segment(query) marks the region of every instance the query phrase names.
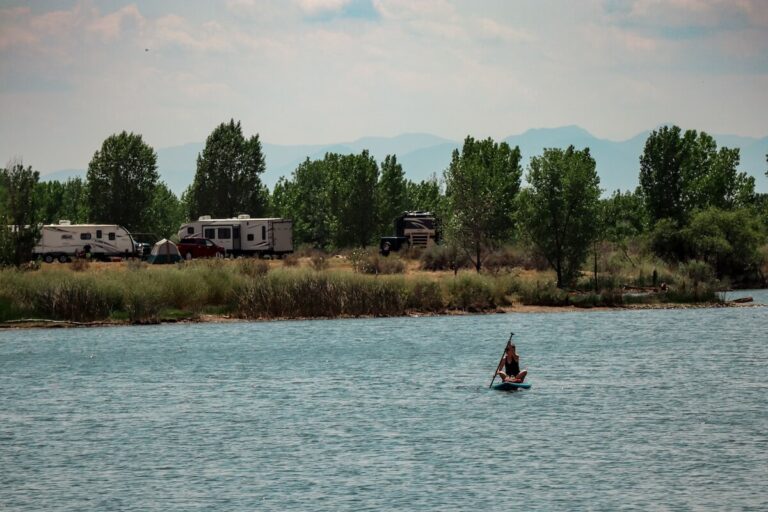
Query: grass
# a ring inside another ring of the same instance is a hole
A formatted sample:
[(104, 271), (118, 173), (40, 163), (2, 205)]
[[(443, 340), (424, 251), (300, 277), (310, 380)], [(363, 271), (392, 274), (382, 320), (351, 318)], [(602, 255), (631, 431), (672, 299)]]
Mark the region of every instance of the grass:
[[(572, 290), (557, 289), (553, 272), (536, 268), (535, 257), (523, 251), (500, 250), (491, 268), (480, 274), (468, 269), (422, 270), (426, 260), (440, 268), (453, 257), (435, 249), (424, 251), (414, 259), (398, 256), (382, 257), (373, 251), (355, 251), (333, 257), (315, 251), (278, 262), (250, 259), (224, 260), (199, 260), (155, 267), (141, 262), (72, 264), (45, 264), (20, 270), (10, 268), (0, 269), (0, 321), (34, 318), (83, 322), (108, 320), (141, 324), (192, 319), (210, 314), (252, 319), (289, 318), (324, 318), (370, 316), (395, 316), (413, 313), (439, 314), (450, 311), (487, 312), (517, 305), (542, 306), (611, 307), (645, 303), (674, 303), (719, 302), (717, 291), (725, 284), (716, 282), (707, 264), (697, 261), (672, 268), (647, 255), (634, 254), (632, 258), (606, 250), (600, 255), (597, 291), (593, 274), (585, 271)], [(665, 292), (657, 291), (661, 281), (669, 286)]]

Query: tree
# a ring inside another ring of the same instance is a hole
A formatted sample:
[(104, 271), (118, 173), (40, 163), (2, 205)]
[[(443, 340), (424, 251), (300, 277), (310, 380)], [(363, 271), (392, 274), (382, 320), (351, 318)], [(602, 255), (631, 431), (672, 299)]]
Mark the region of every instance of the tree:
[(341, 155), (329, 152), (322, 160), (312, 161), (308, 159), (297, 167), (290, 180), (282, 178), (276, 186), (272, 198), (277, 212), (282, 216), (294, 219), (294, 239), (299, 243), (309, 243), (317, 247), (331, 247), (338, 248), (368, 245), (377, 229), (376, 192), (378, 177), (378, 165), (366, 150), (360, 154)]
[(691, 251), (691, 257), (705, 261), (714, 267), (718, 277), (729, 276), (739, 279), (758, 271), (763, 259), (758, 249), (765, 241), (765, 236), (757, 219), (746, 209), (726, 211), (715, 208), (711, 208), (695, 213), (689, 227), (683, 231)]
[(244, 212), (259, 217), (268, 210), (269, 192), (260, 179), (266, 168), (266, 164), (258, 134), (246, 140), (239, 122), (221, 123), (208, 137), (202, 153), (198, 156), (196, 174), (188, 195), (189, 216), (193, 218), (206, 214), (221, 218), (233, 217)]
[(377, 203), (379, 230), (379, 235), (389, 235), (391, 230), (394, 219), (399, 215), (406, 211), (408, 202), (408, 183), (405, 177), (401, 164), (398, 163), (396, 155), (387, 155), (384, 161), (381, 165), (381, 171), (379, 181), (377, 187)]
[(186, 214), (183, 204), (168, 187), (164, 182), (160, 182), (155, 189), (155, 193), (149, 208), (151, 222), (147, 226), (147, 232), (155, 234), (161, 238), (169, 238), (177, 233), (180, 225), (184, 223)]
[(83, 223), (87, 221), (88, 217), (87, 188), (85, 182), (80, 178), (71, 178), (64, 182), (54, 181), (38, 183), (35, 191), (39, 222), (46, 224), (56, 223), (60, 220), (65, 219), (75, 223)]
[(141, 135), (123, 132), (109, 137), (103, 142), (101, 149), (95, 152), (87, 170), (89, 220), (98, 223), (120, 224), (130, 231), (145, 231), (151, 220), (150, 206), (154, 196), (158, 178), (156, 162), (157, 158), (153, 148), (144, 143)]
[(591, 156), (588, 147), (579, 152), (571, 146), (566, 149), (545, 149), (542, 156), (535, 156), (531, 160), (526, 178), (530, 186), (521, 192), (519, 214), (524, 231), (555, 271), (557, 276), (557, 287), (562, 288), (571, 283), (577, 277), (590, 246), (597, 236), (596, 218), (598, 213), (600, 190), (595, 161)]
[(326, 154), (324, 161), (330, 182), (328, 199), (331, 216), (331, 230), (333, 234), (333, 245), (337, 247), (366, 246), (371, 240), (376, 230), (376, 213), (373, 207), (376, 203), (376, 185), (378, 181), (378, 167), (374, 159), (367, 150), (358, 155)]
[(427, 211), (435, 213), (439, 215), (444, 215), (445, 211), (445, 197), (441, 194), (440, 184), (437, 175), (433, 174), (429, 179), (421, 181), (417, 183), (409, 180), (406, 183), (406, 194), (407, 198), (405, 211)]
[(695, 210), (711, 207), (729, 209), (749, 205), (754, 199), (755, 179), (742, 172), (736, 172), (740, 158), (738, 149), (722, 148), (718, 150), (715, 140), (704, 132), (689, 130), (683, 133), (679, 127), (664, 126), (657, 131), (653, 131), (646, 141), (644, 151), (640, 158), (640, 186), (646, 207), (653, 224), (664, 218), (674, 219), (678, 226), (683, 226)]
[(0, 263), (18, 265), (30, 259), (34, 248), (40, 236), (35, 204), (35, 188), (39, 179), (39, 173), (29, 166), (25, 168), (21, 160), (9, 162), (6, 167), (0, 171), (0, 187), (3, 191), (0, 204), (0, 213), (2, 217), (0, 228)]
[(472, 260), (477, 271), (481, 270), (483, 256), (489, 248), (508, 238), (512, 234), (515, 199), (520, 187), (520, 179), (522, 172), (520, 164), (521, 156), (518, 146), (513, 149), (506, 143), (496, 143), (490, 138), (479, 142), (467, 136), (461, 152), (454, 150), (451, 162), (445, 173), (449, 218), (446, 226), (449, 237), (467, 252)]
[(331, 236), (331, 219), (332, 215), (328, 201), (328, 178), (324, 161), (319, 160), (311, 161), (307, 158), (294, 171), (290, 180), (283, 178), (279, 180), (274, 189), (272, 198), (273, 206), (277, 215), (293, 219), (294, 241), (298, 244), (309, 244), (318, 248), (329, 245)]

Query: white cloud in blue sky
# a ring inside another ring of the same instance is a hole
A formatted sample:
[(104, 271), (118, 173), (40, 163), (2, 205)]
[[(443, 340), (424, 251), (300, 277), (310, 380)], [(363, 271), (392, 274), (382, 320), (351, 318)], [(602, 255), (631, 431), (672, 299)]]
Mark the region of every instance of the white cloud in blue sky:
[(0, 158), (19, 156), (42, 172), (71, 167), (83, 168), (106, 136), (124, 129), (140, 133), (155, 148), (203, 140), (217, 124), (230, 118), (241, 119), (246, 133), (259, 133), (264, 141), (288, 144), (338, 142), (363, 136), (423, 132), (459, 139), (468, 134), (501, 138), (530, 128), (578, 124), (604, 138), (622, 139), (667, 121), (710, 132), (760, 136), (768, 135), (768, 2), (743, 0), (595, 1), (304, 0), (152, 1), (62, 1), (0, 2)]

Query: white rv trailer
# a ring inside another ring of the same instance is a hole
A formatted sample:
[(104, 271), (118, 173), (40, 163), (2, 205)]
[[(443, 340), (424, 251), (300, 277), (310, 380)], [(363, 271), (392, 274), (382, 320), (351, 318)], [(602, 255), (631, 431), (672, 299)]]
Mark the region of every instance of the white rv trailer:
[(47, 263), (55, 261), (65, 262), (80, 252), (86, 252), (89, 247), (91, 256), (97, 259), (108, 259), (112, 257), (132, 257), (136, 255), (136, 245), (130, 233), (124, 228), (118, 225), (110, 224), (72, 224), (66, 220), (61, 220), (59, 224), (43, 225), (41, 229), (41, 237), (32, 254), (35, 258), (40, 257)]
[(198, 238), (207, 238), (224, 248), (227, 254), (234, 255), (282, 256), (293, 252), (292, 225), (292, 220), (279, 218), (253, 218), (244, 214), (235, 218), (213, 219), (209, 216), (202, 216), (197, 220), (182, 225), (179, 230), (178, 235), (180, 239), (193, 237)]

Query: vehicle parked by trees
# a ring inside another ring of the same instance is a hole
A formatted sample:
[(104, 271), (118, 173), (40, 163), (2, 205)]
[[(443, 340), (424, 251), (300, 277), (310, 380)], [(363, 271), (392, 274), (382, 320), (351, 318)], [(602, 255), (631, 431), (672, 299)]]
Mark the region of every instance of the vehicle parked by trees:
[(182, 238), (177, 245), (179, 252), (184, 259), (222, 257), (225, 255), (225, 249), (209, 239), (196, 237)]
[(42, 226), (40, 240), (33, 250), (33, 258), (41, 257), (47, 264), (57, 260), (63, 263), (82, 253), (90, 254), (92, 258), (105, 260), (115, 257), (133, 257), (137, 255), (138, 247), (130, 233), (124, 227), (114, 224), (72, 224), (67, 220), (61, 220), (58, 224), (46, 225)]
[(246, 214), (241, 214), (234, 218), (214, 219), (207, 215), (199, 217), (197, 221), (193, 221), (182, 225), (179, 230), (178, 235), (180, 239), (193, 237), (207, 239), (224, 248), (227, 255), (273, 256), (280, 257), (293, 252), (292, 220), (280, 218), (252, 218)]
[(391, 251), (398, 251), (403, 248), (416, 247), (426, 248), (440, 241), (440, 237), (439, 222), (435, 215), (430, 212), (404, 212), (395, 219), (395, 236), (380, 237), (380, 253), (386, 257)]

